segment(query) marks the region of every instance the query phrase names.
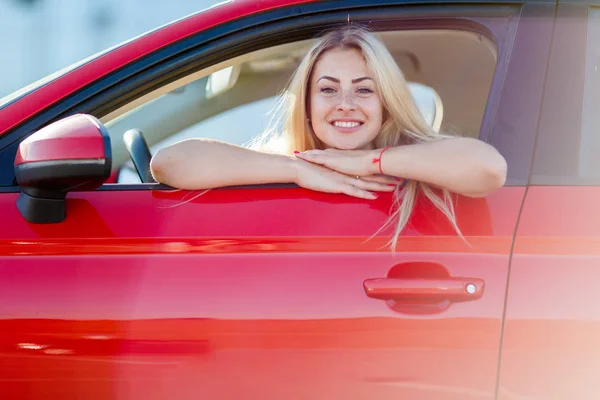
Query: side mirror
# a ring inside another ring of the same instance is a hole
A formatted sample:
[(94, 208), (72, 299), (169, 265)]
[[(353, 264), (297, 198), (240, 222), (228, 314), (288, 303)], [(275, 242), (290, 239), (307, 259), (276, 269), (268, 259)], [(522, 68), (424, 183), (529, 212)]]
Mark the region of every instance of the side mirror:
[(24, 218), (30, 223), (56, 223), (64, 221), (66, 217), (66, 194), (71, 191), (95, 189), (104, 183), (110, 176), (112, 161), (110, 139), (107, 131), (99, 120), (89, 115), (77, 114), (58, 121), (47, 126), (36, 132), (20, 143), (14, 165), (16, 180), (21, 189), (21, 193), (17, 201), (17, 207)]

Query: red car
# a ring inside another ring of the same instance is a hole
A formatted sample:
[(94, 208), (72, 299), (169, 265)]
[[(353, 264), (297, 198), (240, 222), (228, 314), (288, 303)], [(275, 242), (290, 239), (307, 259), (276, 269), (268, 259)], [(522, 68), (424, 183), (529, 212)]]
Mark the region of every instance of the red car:
[[(0, 101), (0, 399), (516, 399), (600, 399), (600, 72), (600, 1), (549, 0), (482, 2), (379, 0), (318, 1), (300, 0), (233, 0), (148, 33), (46, 79)], [(202, 136), (243, 143), (254, 134), (269, 106), (314, 38), (325, 29), (355, 22), (377, 30), (405, 73), (432, 124), (485, 140), (501, 151), (509, 166), (506, 186), (486, 198), (458, 198), (456, 212), (465, 242), (431, 204), (421, 200), (394, 253), (386, 246), (391, 232), (376, 233), (387, 218), (392, 202), (388, 194), (372, 201), (309, 191), (292, 184), (221, 188), (199, 196), (153, 183), (147, 169), (151, 152), (182, 137)]]

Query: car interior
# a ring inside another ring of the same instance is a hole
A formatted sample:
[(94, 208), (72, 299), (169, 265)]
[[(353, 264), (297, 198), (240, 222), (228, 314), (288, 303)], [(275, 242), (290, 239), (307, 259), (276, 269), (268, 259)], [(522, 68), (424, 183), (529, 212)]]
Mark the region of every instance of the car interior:
[[(141, 180), (133, 165), (149, 161), (131, 160), (132, 154), (138, 154), (137, 159), (147, 158), (161, 147), (189, 137), (207, 137), (242, 145), (264, 130), (277, 95), (283, 91), (296, 66), (315, 40), (305, 40), (272, 47), (248, 53), (196, 72), (147, 94), (101, 118), (111, 137), (113, 160), (113, 172), (119, 173), (118, 183), (152, 182), (146, 171), (140, 174), (147, 177)], [(378, 32), (380, 37), (392, 54), (405, 75), (412, 93), (425, 118), (435, 129), (459, 133), (465, 136), (478, 137), (496, 65), (497, 51), (494, 42), (481, 34), (468, 31), (436, 29), (432, 30), (405, 30)]]

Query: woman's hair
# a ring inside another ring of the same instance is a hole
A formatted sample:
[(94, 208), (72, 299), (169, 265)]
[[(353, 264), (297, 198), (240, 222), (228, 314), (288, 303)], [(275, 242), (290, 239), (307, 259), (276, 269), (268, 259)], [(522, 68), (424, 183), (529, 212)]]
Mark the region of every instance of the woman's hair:
[[(382, 127), (373, 144), (377, 148), (429, 142), (451, 137), (450, 135), (437, 132), (427, 123), (418, 108), (410, 92), (404, 75), (383, 43), (371, 32), (363, 28), (350, 26), (328, 32), (315, 43), (301, 62), (293, 75), (287, 88), (280, 96), (278, 104), (272, 112), (272, 118), (268, 128), (263, 135), (255, 140), (254, 144), (265, 149), (290, 154), (295, 150), (302, 151), (313, 149), (324, 149), (323, 143), (316, 137), (309, 123), (309, 91), (311, 76), (316, 64), (324, 53), (332, 49), (356, 49), (361, 52), (367, 64), (371, 68), (376, 86), (384, 107), (384, 113)], [(395, 250), (399, 235), (408, 223), (411, 214), (414, 208), (417, 194), (420, 190), (451, 222), (458, 234), (462, 236), (457, 225), (450, 193), (444, 189), (441, 197), (425, 183), (412, 180), (402, 188), (397, 188), (394, 194), (394, 210), (387, 222), (380, 230), (397, 221), (395, 231), (390, 243)]]

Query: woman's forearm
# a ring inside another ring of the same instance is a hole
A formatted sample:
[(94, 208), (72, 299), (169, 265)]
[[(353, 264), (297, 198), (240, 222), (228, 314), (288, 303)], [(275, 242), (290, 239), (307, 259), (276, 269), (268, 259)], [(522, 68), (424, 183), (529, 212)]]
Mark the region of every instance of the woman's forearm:
[(227, 186), (250, 184), (285, 183), (294, 182), (296, 178), (295, 161), (294, 157), (284, 155), (265, 153), (217, 141), (204, 139), (188, 139), (158, 151), (153, 157), (151, 163), (151, 170), (154, 177), (157, 181), (177, 188), (193, 190), (198, 189), (206, 189)]
[[(505, 159), (491, 146), (477, 139), (465, 138), (454, 138), (434, 142), (396, 147), (389, 149), (383, 154), (381, 167), (385, 174), (408, 179), (422, 181), (438, 187), (445, 188), (452, 192), (472, 197), (483, 197), (503, 186), (506, 178), (507, 165)], [(373, 164), (373, 173), (379, 173), (379, 165)], [(378, 157), (380, 150), (374, 150), (374, 154)]]

